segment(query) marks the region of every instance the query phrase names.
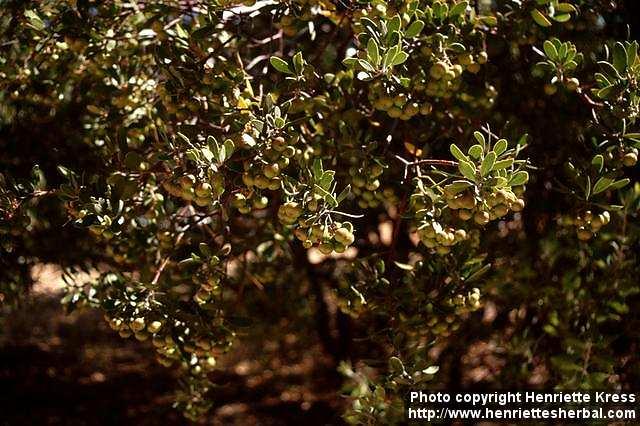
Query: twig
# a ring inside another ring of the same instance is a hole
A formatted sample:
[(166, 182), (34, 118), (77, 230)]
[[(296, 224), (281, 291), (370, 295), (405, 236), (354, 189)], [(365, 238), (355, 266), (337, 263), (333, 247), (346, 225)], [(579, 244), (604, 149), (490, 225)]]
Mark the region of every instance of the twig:
[[(151, 283), (151, 285), (155, 286), (158, 282), (161, 275), (163, 271), (167, 265), (171, 257), (170, 255), (165, 258), (156, 272), (153, 279)], [(175, 242), (175, 246), (178, 246), (185, 233), (181, 232), (178, 236)]]
[(586, 93), (581, 90), (578, 93), (583, 101), (584, 101), (589, 105), (591, 106), (602, 107), (606, 105), (603, 103), (597, 102), (591, 99)]
[(458, 167), (458, 163), (455, 161), (446, 160), (430, 159), (419, 160), (413, 161), (409, 161), (397, 155), (394, 157), (399, 160), (403, 163), (405, 167), (403, 177), (403, 183), (406, 179), (408, 174), (408, 170), (410, 166), (416, 166), (418, 174), (419, 176), (419, 171), (418, 166), (423, 165), (429, 165), (449, 167)]

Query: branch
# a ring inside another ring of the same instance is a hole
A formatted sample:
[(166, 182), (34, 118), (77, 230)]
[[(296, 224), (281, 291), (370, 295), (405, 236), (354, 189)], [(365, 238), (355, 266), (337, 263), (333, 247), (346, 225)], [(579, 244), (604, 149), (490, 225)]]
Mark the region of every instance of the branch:
[(598, 107), (602, 107), (606, 105), (603, 103), (597, 102), (591, 99), (586, 93), (581, 90), (578, 93), (583, 101), (588, 104), (588, 105)]
[(449, 167), (458, 167), (458, 163), (455, 161), (446, 160), (430, 159), (419, 160), (413, 161), (409, 161), (397, 155), (394, 157), (399, 160), (405, 165), (403, 177), (403, 183), (406, 179), (408, 174), (408, 170), (410, 166), (416, 166), (416, 172), (420, 177), (420, 171), (417, 166), (424, 165), (429, 165)]
[[(152, 286), (155, 286), (158, 282), (161, 275), (163, 271), (167, 265), (171, 257), (170, 255), (165, 258), (156, 272), (153, 279), (151, 283)], [(178, 236), (175, 242), (175, 246), (178, 246), (180, 242), (184, 235), (184, 231), (178, 235)]]

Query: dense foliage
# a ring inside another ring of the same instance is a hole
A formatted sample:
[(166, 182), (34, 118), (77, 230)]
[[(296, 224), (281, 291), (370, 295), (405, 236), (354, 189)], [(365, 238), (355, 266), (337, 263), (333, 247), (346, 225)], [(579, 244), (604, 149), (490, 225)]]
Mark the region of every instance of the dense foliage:
[[(636, 167), (640, 137), (640, 60), (628, 3), (599, 0), (434, 0), (174, 1), (6, 0), (0, 3), (0, 295), (5, 305), (18, 306), (30, 282), (29, 268), (40, 261), (61, 264), (69, 275), (64, 305), (100, 307), (112, 328), (125, 338), (152, 339), (160, 363), (182, 369), (185, 381), (175, 400), (190, 420), (205, 416), (213, 388), (207, 377), (218, 357), (242, 337), (269, 339), (275, 318), (288, 318), (290, 326), (316, 330), (345, 377), (345, 391), (353, 397), (344, 418), (352, 423), (393, 422), (403, 419), (402, 396), (408, 388), (460, 387), (463, 356), (480, 343), (492, 348), (498, 368), (476, 384), (486, 388), (540, 387), (625, 389), (638, 383), (638, 304), (640, 184)], [(95, 271), (96, 279), (87, 283), (73, 280), (77, 270)]]

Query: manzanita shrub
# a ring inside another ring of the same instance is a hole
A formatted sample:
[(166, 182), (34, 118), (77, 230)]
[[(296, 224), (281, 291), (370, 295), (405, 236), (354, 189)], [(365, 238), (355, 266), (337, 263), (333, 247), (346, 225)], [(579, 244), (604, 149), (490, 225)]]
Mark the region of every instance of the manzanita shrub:
[[(640, 143), (640, 70), (634, 0), (360, 0), (180, 1), (4, 0), (0, 7), (0, 291), (4, 307), (19, 306), (35, 263), (54, 262), (65, 268), (68, 280), (63, 303), (70, 309), (81, 305), (101, 308), (111, 327), (124, 338), (151, 339), (161, 364), (179, 368), (185, 379), (175, 402), (190, 420), (204, 417), (216, 392), (208, 378), (218, 359), (245, 335), (270, 340), (264, 324), (283, 316), (312, 332), (321, 314), (319, 332), (345, 379), (344, 392), (352, 398), (343, 417), (350, 423), (401, 422), (406, 390), (470, 386), (463, 374), (473, 347), (493, 348), (494, 370), (475, 385), (490, 388), (626, 389), (638, 383), (640, 187), (636, 165)], [(91, 282), (73, 280), (80, 269), (95, 272)]]

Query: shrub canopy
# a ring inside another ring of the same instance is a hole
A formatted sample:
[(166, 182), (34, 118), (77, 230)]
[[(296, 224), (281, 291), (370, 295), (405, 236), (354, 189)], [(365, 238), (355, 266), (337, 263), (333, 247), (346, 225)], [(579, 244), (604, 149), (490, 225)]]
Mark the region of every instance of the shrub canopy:
[[(152, 340), (160, 363), (179, 367), (186, 378), (175, 401), (191, 420), (205, 415), (213, 391), (207, 376), (223, 353), (240, 338), (270, 339), (275, 318), (286, 318), (293, 329), (316, 331), (344, 374), (351, 402), (344, 419), (354, 423), (402, 421), (402, 397), (407, 389), (470, 386), (460, 371), (475, 365), (469, 351), (483, 346), (495, 359), (493, 371), (477, 379), (484, 388), (627, 388), (638, 382), (638, 256), (640, 183), (637, 175), (640, 62), (632, 2), (585, 0), (242, 1), (14, 1), (3, 1), (0, 26), (0, 295), (6, 305), (19, 305), (34, 264), (48, 261), (64, 266), (68, 276), (64, 303), (70, 310), (80, 305), (99, 307), (120, 336)], [(73, 278), (78, 270), (98, 271), (96, 279), (86, 283)]]

